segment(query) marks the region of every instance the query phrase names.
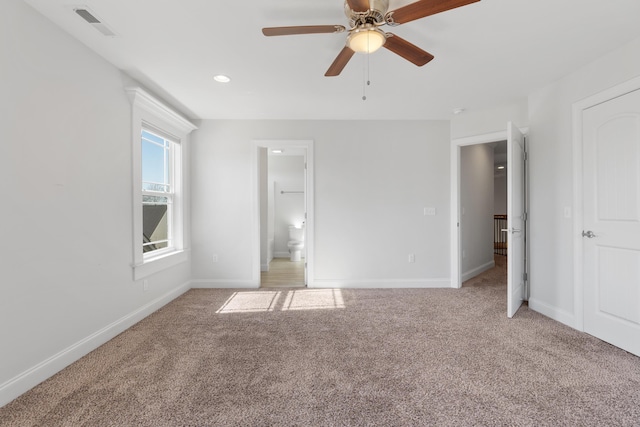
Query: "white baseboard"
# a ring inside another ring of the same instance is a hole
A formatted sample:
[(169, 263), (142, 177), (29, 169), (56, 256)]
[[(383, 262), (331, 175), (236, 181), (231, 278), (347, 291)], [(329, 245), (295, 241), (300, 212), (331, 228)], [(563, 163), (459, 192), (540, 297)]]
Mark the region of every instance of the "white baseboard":
[(468, 280), (490, 269), (495, 267), (495, 262), (493, 259), (492, 261), (468, 271), (463, 273), (461, 278), (463, 282)]
[(247, 280), (225, 279), (217, 279), (211, 280), (206, 279), (202, 280), (191, 280), (191, 288), (196, 289), (215, 289), (219, 288), (224, 289), (243, 288), (252, 289), (260, 287), (260, 281)]
[(557, 308), (542, 302), (535, 299), (530, 298), (528, 302), (528, 306), (533, 310), (542, 314), (550, 318), (566, 325), (575, 329), (575, 316), (571, 313)]
[(261, 264), (261, 271), (264, 272), (268, 272), (269, 270), (269, 263), (265, 263), (267, 264)]
[(81, 340), (0, 385), (0, 408), (24, 393), (110, 340), (132, 326), (189, 290), (191, 287), (189, 281), (159, 297)]
[(317, 279), (307, 285), (308, 288), (396, 288), (451, 288), (451, 281), (448, 279), (383, 279), (385, 280), (377, 279), (345, 280), (333, 280)]

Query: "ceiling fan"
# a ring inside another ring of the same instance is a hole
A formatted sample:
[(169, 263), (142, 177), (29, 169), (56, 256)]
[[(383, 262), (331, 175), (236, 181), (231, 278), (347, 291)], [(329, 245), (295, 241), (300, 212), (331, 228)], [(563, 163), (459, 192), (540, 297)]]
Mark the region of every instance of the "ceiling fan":
[(395, 26), (479, 1), (481, 0), (420, 0), (392, 11), (388, 11), (389, 0), (345, 0), (345, 13), (349, 21), (349, 29), (342, 25), (324, 25), (302, 26), (276, 27), (262, 28), (264, 36), (273, 36), (348, 32), (346, 45), (338, 55), (325, 74), (325, 76), (338, 76), (356, 52), (372, 53), (382, 46), (418, 66), (422, 66), (432, 60), (434, 56), (396, 35), (382, 31), (379, 27), (384, 25)]

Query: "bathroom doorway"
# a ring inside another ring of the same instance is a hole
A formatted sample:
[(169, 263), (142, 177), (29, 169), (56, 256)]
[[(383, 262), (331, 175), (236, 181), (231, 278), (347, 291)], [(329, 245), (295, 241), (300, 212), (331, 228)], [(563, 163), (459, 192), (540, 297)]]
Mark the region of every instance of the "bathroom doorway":
[(304, 279), (304, 259), (292, 262), (289, 258), (273, 258), (269, 263), (269, 267), (268, 271), (261, 271), (261, 280), (260, 287), (265, 288), (297, 288), (305, 286)]
[(312, 189), (312, 141), (268, 140), (270, 141), (254, 141), (255, 155), (254, 170), (258, 173), (255, 181), (256, 193), (256, 229), (254, 247), (254, 252), (257, 262), (254, 266), (254, 275), (258, 275), (260, 287), (304, 287), (308, 284), (312, 267), (313, 240)]

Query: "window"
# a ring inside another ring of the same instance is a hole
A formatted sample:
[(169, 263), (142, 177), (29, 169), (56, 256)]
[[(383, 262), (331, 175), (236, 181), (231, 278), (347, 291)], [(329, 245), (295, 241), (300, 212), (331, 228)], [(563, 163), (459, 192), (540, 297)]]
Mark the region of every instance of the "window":
[(145, 254), (151, 252), (174, 248), (172, 221), (173, 217), (174, 191), (173, 175), (174, 169), (172, 162), (174, 157), (174, 148), (176, 144), (170, 140), (151, 131), (143, 128), (141, 136), (142, 176), (142, 247)]
[(133, 134), (132, 149), (133, 179), (133, 261), (134, 279), (137, 280), (188, 260), (189, 240), (187, 174), (185, 170), (185, 161), (188, 157), (188, 136), (196, 127), (170, 108), (140, 88), (128, 88), (127, 92), (132, 102), (132, 124)]

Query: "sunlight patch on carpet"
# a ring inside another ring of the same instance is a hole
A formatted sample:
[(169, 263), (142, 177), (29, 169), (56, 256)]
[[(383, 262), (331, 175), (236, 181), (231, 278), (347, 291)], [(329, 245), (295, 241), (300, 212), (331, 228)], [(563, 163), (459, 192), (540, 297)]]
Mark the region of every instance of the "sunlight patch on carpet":
[(341, 308), (345, 308), (344, 302), (341, 290), (337, 289), (327, 289), (311, 290), (308, 289), (304, 290), (289, 291), (286, 296), (283, 306), (282, 311), (297, 310), (337, 309)]
[(234, 292), (216, 312), (218, 314), (282, 311), (313, 310), (344, 309), (345, 305), (341, 289), (302, 289), (304, 290), (286, 291), (250, 291)]
[(223, 305), (216, 313), (220, 314), (227, 313), (258, 312), (264, 312), (273, 311), (281, 292), (260, 291), (258, 292), (235, 292)]

